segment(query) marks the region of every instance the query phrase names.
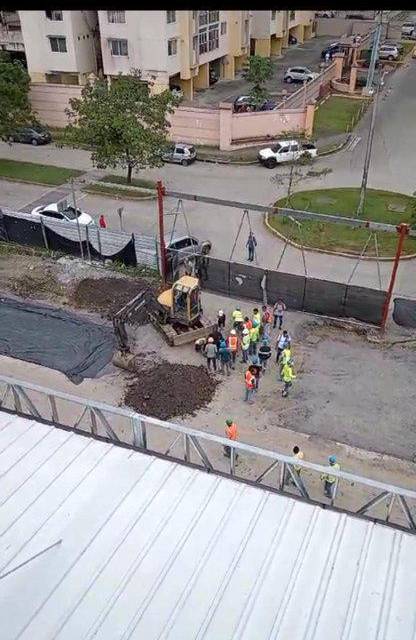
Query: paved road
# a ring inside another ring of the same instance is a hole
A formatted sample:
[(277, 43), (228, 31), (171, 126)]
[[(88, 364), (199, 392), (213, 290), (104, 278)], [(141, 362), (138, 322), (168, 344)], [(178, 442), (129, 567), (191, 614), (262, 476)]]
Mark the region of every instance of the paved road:
[[(290, 93), (299, 89), (300, 84), (287, 84), (283, 82), (284, 73), (289, 67), (296, 66), (306, 66), (312, 71), (320, 72), (321, 52), (329, 43), (334, 41), (334, 36), (320, 36), (307, 41), (302, 45), (294, 45), (285, 50), (282, 58), (272, 58), (273, 73), (272, 77), (266, 84), (268, 91), (273, 95), (278, 95), (283, 89)], [(195, 99), (192, 103), (186, 103), (196, 106), (199, 104), (208, 105), (216, 105), (221, 101), (229, 102), (233, 101), (237, 96), (247, 94), (251, 85), (243, 78), (242, 71), (237, 79), (228, 81), (222, 80), (217, 83), (208, 89), (198, 92)]]
[[(368, 186), (411, 194), (416, 189), (413, 167), (414, 150), (416, 146), (416, 129), (414, 125), (414, 106), (416, 102), (416, 61), (412, 60), (406, 68), (398, 71), (386, 82), (386, 96), (381, 101), (374, 143), (372, 164)], [(274, 173), (259, 166), (231, 166), (197, 163), (187, 168), (169, 164), (161, 169), (142, 172), (146, 177), (161, 178), (172, 189), (262, 204), (270, 204), (283, 194), (270, 180)], [(243, 213), (229, 208), (220, 208), (198, 203), (185, 202), (185, 209), (191, 232), (197, 236), (210, 238), (213, 242), (213, 256), (228, 258)], [(105, 198), (84, 194), (81, 201), (83, 208), (96, 214), (105, 213), (112, 227), (118, 228), (117, 208), (121, 205), (125, 206), (124, 223), (126, 231), (157, 233), (157, 214), (155, 201), (140, 202)], [(321, 182), (311, 180), (300, 186), (310, 188), (326, 186), (354, 186), (360, 183), (370, 113), (368, 113), (356, 133), (361, 139), (352, 151), (344, 151), (316, 162), (318, 167), (329, 166), (334, 170)], [(88, 153), (80, 150), (74, 151), (57, 149), (52, 146), (33, 148), (29, 146), (0, 144), (0, 156), (83, 169), (91, 168)], [(306, 260), (309, 276), (344, 282), (348, 280), (356, 260), (308, 252)], [(264, 229), (262, 216), (252, 213), (251, 219), (259, 244), (259, 259), (262, 266), (273, 268), (277, 264), (283, 244)], [(416, 261), (403, 261), (399, 272), (396, 291), (416, 297)], [(376, 263), (362, 260), (351, 282), (365, 286), (378, 287)], [(300, 251), (290, 247), (286, 252), (280, 268), (284, 271), (303, 274), (303, 266)], [(9, 206), (19, 198), (9, 192), (20, 194), (23, 186), (0, 181), (0, 203)], [(248, 232), (246, 227), (233, 256), (238, 260), (245, 260), (245, 238)], [(381, 263), (383, 286), (387, 285), (392, 263)], [(166, 212), (172, 211), (177, 203), (166, 199)], [(34, 187), (30, 187), (30, 193), (35, 199)], [(22, 205), (29, 201), (24, 195)], [(170, 222), (172, 217), (167, 220), (168, 231)], [(45, 189), (40, 187), (39, 194)]]

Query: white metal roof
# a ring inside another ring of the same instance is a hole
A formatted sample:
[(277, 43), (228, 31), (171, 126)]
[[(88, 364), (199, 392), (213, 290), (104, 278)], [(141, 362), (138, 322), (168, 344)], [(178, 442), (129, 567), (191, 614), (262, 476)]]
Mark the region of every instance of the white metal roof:
[(250, 640), (276, 639), (414, 640), (416, 629), (416, 536), (298, 501), (234, 481), (0, 412), (0, 639), (61, 640), (101, 639)]

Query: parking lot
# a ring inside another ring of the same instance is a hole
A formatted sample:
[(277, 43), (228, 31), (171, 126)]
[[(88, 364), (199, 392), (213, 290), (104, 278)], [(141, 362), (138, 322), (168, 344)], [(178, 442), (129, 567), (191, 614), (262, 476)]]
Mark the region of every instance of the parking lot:
[[(295, 91), (299, 88), (299, 84), (285, 84), (282, 79), (287, 68), (298, 65), (307, 67), (312, 71), (320, 71), (321, 51), (330, 43), (337, 39), (332, 36), (320, 36), (307, 41), (302, 45), (294, 45), (285, 50), (282, 58), (272, 58), (273, 76), (266, 84), (266, 88), (272, 96), (279, 97), (284, 89), (289, 93)], [(243, 77), (242, 71), (235, 80), (221, 80), (208, 89), (199, 91), (195, 95), (195, 99), (191, 102), (185, 102), (194, 106), (203, 105), (217, 106), (219, 102), (232, 102), (237, 96), (247, 94), (250, 89), (250, 85)]]

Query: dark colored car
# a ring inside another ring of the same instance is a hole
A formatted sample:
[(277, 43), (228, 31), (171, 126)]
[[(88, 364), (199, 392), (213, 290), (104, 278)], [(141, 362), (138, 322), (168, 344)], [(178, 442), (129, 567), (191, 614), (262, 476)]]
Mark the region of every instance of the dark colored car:
[(325, 59), (327, 52), (331, 57), (336, 53), (344, 51), (345, 47), (340, 43), (338, 41), (327, 46), (326, 48), (322, 50), (321, 55), (321, 59)]
[(10, 142), (16, 142), (32, 144), (34, 146), (44, 144), (51, 142), (51, 135), (49, 131), (44, 127), (37, 125), (32, 126), (18, 128), (10, 137)]
[(233, 111), (236, 113), (248, 112), (257, 111), (265, 111), (274, 110), (278, 104), (274, 101), (267, 98), (262, 104), (256, 106), (253, 101), (251, 97), (247, 95), (238, 96), (234, 101), (233, 106)]

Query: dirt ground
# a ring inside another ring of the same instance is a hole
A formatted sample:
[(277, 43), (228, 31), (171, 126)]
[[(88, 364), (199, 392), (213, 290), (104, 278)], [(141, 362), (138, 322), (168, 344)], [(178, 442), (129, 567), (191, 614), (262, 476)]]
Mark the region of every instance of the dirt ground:
[[(416, 431), (414, 427), (414, 378), (416, 371), (416, 351), (410, 346), (385, 347), (370, 343), (365, 336), (327, 326), (324, 320), (304, 313), (287, 312), (285, 324), (292, 336), (297, 377), (290, 398), (281, 398), (281, 386), (274, 362), (261, 380), (254, 405), (244, 403), (244, 367), (240, 362), (228, 378), (218, 373), (213, 380), (201, 367), (205, 364), (203, 356), (196, 352), (192, 344), (172, 349), (150, 324), (129, 328), (133, 351), (143, 360), (143, 371), (138, 379), (110, 364), (99, 378), (86, 381), (75, 387), (59, 372), (0, 356), (0, 373), (112, 405), (123, 405), (124, 399), (148, 416), (156, 412), (152, 407), (161, 405), (172, 390), (170, 371), (164, 378), (165, 362), (194, 366), (184, 369), (189, 375), (181, 390), (187, 401), (170, 408), (165, 415), (179, 422), (200, 430), (223, 435), (226, 418), (231, 417), (238, 423), (240, 441), (288, 454), (296, 443), (302, 448), (308, 461), (324, 464), (331, 453), (337, 454), (343, 470), (410, 488), (414, 487), (414, 457), (416, 453)], [(0, 260), (0, 291), (19, 292), (60, 305), (71, 305), (71, 296), (76, 289), (84, 291), (85, 304), (104, 315), (110, 311), (112, 300), (108, 279), (118, 295), (119, 280), (129, 283), (121, 290), (135, 293), (131, 280), (66, 258), (58, 263), (28, 256), (2, 256)], [(213, 318), (222, 307), (229, 318), (236, 301), (215, 295), (203, 293), (203, 304), (206, 316)], [(236, 474), (254, 479), (265, 467), (259, 461), (241, 456)], [(348, 507), (369, 497), (365, 490), (352, 492), (342, 485), (339, 496), (340, 505)], [(169, 437), (155, 429), (150, 436), (152, 448), (162, 452), (170, 448)], [(321, 498), (320, 480), (304, 472), (315, 497)], [(194, 408), (188, 401), (202, 383), (203, 390), (198, 410), (191, 415)], [(227, 460), (209, 444), (208, 450), (220, 467), (226, 470)], [(105, 282), (100, 304), (88, 299), (100, 289), (100, 279)], [(29, 274), (31, 285), (17, 290), (15, 282), (23, 283)], [(243, 311), (250, 312), (255, 304), (240, 300)], [(199, 383), (195, 376), (193, 367), (198, 367)], [(45, 287), (45, 275), (50, 281), (51, 287)], [(133, 384), (134, 398), (127, 395)], [(273, 348), (277, 334), (275, 330), (272, 334)]]

